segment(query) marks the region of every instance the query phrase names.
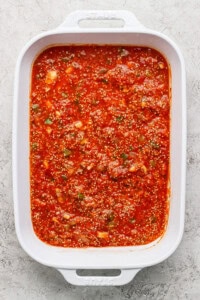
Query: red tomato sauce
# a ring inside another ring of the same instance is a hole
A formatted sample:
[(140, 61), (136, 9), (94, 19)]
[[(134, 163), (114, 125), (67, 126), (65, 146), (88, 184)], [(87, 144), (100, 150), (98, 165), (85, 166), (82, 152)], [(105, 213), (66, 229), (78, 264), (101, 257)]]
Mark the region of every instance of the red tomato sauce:
[(66, 247), (94, 247), (143, 245), (151, 242), (164, 234), (168, 218), (170, 137), (170, 92), (169, 67), (164, 57), (156, 50), (143, 47), (121, 46), (105, 46), (87, 45), (85, 46), (59, 46), (48, 48), (39, 55), (33, 63), (30, 102), (30, 169), (32, 225), (36, 234), (42, 241), (52, 245)]

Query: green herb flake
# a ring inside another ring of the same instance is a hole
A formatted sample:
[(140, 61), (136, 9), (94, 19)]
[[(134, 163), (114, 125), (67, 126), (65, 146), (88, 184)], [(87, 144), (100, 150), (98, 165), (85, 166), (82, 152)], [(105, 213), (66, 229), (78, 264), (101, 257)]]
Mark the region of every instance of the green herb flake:
[(62, 95), (61, 93), (62, 97), (66, 98), (68, 95), (67, 93), (63, 92), (62, 91)]
[(133, 149), (133, 146), (131, 146), (129, 147), (130, 151), (133, 151), (134, 147)]
[(109, 222), (109, 223), (113, 221), (115, 216), (114, 217), (114, 213), (112, 212), (110, 212), (107, 216), (107, 222)]
[(123, 50), (124, 49), (120, 46), (118, 49), (118, 53), (120, 53), (121, 55), (121, 53)]
[(77, 97), (74, 101), (75, 106), (76, 105), (79, 105), (79, 99)]
[(150, 160), (150, 163), (151, 167), (155, 167), (156, 165), (156, 164), (155, 160)]
[(32, 146), (32, 150), (36, 150), (38, 147), (38, 143), (34, 142), (33, 144), (32, 142), (31, 148)]
[(151, 216), (151, 223), (153, 224), (157, 222), (157, 217), (155, 216)]
[(151, 142), (150, 140), (150, 143), (153, 149), (159, 149), (160, 147), (160, 145), (156, 142), (152, 140)]
[(78, 193), (78, 198), (79, 200), (83, 200), (85, 197), (83, 193)]
[(39, 107), (39, 104), (34, 104), (33, 103), (32, 108), (35, 112), (38, 111)]
[(108, 70), (105, 68), (103, 68), (99, 70), (99, 74), (103, 74), (107, 73)]
[(104, 78), (103, 77), (101, 81), (106, 84), (108, 84), (108, 79)]
[(68, 149), (64, 149), (63, 152), (64, 153), (64, 157), (69, 157), (72, 153), (72, 151)]
[(116, 226), (116, 222), (114, 221), (110, 221), (112, 222), (108, 222), (107, 226), (110, 228), (112, 228)]
[(123, 153), (122, 152), (121, 157), (124, 161), (128, 158), (128, 155), (125, 153)]
[(93, 99), (91, 103), (92, 105), (97, 106), (99, 104), (99, 100), (97, 99)]
[(61, 177), (63, 180), (67, 180), (67, 176), (64, 174), (62, 174)]
[(129, 219), (130, 223), (132, 223), (132, 224), (136, 222), (136, 219), (133, 217)]
[(106, 60), (106, 64), (111, 65), (112, 63), (112, 58), (107, 58)]
[(124, 120), (124, 117), (120, 115), (121, 116), (117, 116), (116, 119), (116, 121), (120, 123)]
[(129, 52), (125, 49), (124, 48), (120, 48), (119, 50), (118, 48), (118, 52), (119, 52), (121, 57), (125, 57), (128, 56)]
[(75, 137), (76, 135), (76, 133), (70, 133), (71, 138), (72, 137)]
[(69, 57), (63, 57), (61, 60), (64, 62), (68, 62), (72, 59)]
[(149, 70), (147, 70), (146, 69), (145, 74), (148, 78), (149, 76), (150, 78), (151, 74)]
[(53, 121), (51, 119), (47, 118), (44, 123), (47, 125), (49, 125), (53, 124)]

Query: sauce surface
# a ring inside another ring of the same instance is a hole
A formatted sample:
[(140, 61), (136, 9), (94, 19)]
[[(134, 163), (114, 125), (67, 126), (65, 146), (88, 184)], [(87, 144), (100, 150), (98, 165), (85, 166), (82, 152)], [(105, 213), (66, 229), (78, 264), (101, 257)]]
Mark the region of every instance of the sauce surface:
[(48, 48), (39, 55), (34, 62), (32, 72), (32, 82), (30, 98), (30, 168), (32, 224), (36, 235), (43, 241), (52, 245), (66, 247), (90, 247), (142, 245), (149, 243), (164, 234), (168, 217), (169, 178), (170, 114), (169, 68), (165, 58), (156, 50), (143, 47), (119, 46), (102, 46), (88, 45), (86, 46), (60, 46)]

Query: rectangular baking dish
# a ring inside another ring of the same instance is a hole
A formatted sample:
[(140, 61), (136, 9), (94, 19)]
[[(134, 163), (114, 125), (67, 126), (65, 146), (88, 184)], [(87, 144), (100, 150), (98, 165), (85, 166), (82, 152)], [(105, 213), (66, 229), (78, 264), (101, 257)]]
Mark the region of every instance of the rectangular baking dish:
[[(140, 23), (131, 12), (125, 11), (77, 11), (70, 14), (66, 19), (63, 24), (54, 30), (43, 33), (34, 38), (24, 47), (19, 56), (16, 68), (14, 88), (13, 142), (13, 186), (15, 221), (17, 235), (22, 248), (34, 259), (42, 264), (53, 267), (59, 270), (68, 282), (78, 285), (120, 285), (128, 283), (142, 268), (156, 264), (167, 258), (175, 251), (181, 240), (184, 227), (185, 183), (186, 155), (186, 109), (185, 70), (183, 57), (174, 42), (162, 34), (146, 28)], [(171, 82), (172, 88), (171, 111), (170, 156), (170, 181), (171, 185), (169, 219), (166, 231), (162, 238), (150, 244), (143, 246), (92, 248), (77, 249), (56, 247), (48, 245), (39, 240), (33, 230), (31, 219), (30, 202), (29, 161), (29, 100), (32, 64), (36, 56), (45, 48), (52, 45), (66, 45), (68, 44), (101, 44), (145, 46), (157, 49), (166, 57), (171, 69)], [(124, 28), (81, 28), (78, 23), (82, 20), (119, 20), (123, 20)], [(120, 276), (101, 277), (80, 276), (76, 274), (76, 269), (121, 269)]]

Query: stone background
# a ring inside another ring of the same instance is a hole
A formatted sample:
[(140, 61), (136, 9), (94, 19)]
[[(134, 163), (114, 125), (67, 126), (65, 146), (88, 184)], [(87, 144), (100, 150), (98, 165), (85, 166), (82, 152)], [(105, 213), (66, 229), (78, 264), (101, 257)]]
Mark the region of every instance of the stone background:
[[(200, 299), (200, 198), (199, 194), (200, 188), (200, 59), (200, 0), (194, 0), (118, 0), (50, 0), (0, 0), (0, 300), (53, 300), (57, 299), (62, 300), (68, 299), (73, 300), (97, 300), (154, 299), (158, 300), (163, 299)], [(54, 269), (43, 266), (32, 260), (22, 249), (17, 240), (14, 227), (12, 193), (11, 160), (12, 112), (13, 84), (14, 70), (18, 54), (24, 44), (37, 34), (55, 27), (62, 23), (68, 13), (77, 9), (126, 9), (132, 11), (145, 26), (164, 33), (173, 39), (180, 47), (185, 58), (187, 74), (188, 126), (186, 208), (185, 232), (181, 244), (175, 253), (167, 260), (157, 265), (142, 270), (130, 284), (120, 287), (76, 287), (66, 283), (62, 276)]]

